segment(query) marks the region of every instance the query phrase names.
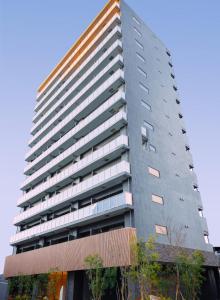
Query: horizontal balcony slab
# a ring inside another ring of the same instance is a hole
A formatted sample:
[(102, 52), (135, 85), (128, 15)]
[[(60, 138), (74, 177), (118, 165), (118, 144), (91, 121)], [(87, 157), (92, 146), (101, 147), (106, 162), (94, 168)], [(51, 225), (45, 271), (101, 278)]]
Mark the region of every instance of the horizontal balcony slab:
[[(89, 178), (84, 181), (77, 184), (66, 189), (62, 192), (44, 201), (37, 204), (33, 207), (24, 212), (27, 217), (31, 217), (34, 215), (42, 213), (56, 207), (57, 208), (63, 207), (64, 204), (68, 204), (77, 200), (78, 201), (86, 197), (89, 197), (93, 195), (106, 189), (110, 188), (116, 184), (121, 183), (131, 176), (130, 169), (130, 165), (127, 161), (122, 161), (113, 166)], [(17, 204), (21, 207), (30, 203), (30, 201), (22, 201), (21, 198)]]
[[(88, 84), (85, 88), (84, 88), (72, 99), (74, 103), (74, 108), (85, 100), (100, 86), (108, 79), (119, 69), (122, 67), (123, 61), (122, 57), (123, 56), (119, 55), (113, 59), (111, 63), (92, 80)], [(60, 122), (49, 132), (29, 150), (25, 158), (28, 162), (34, 159), (39, 155), (52, 144), (54, 139), (56, 139), (56, 134), (64, 134), (76, 124), (73, 119), (71, 123), (68, 121), (69, 127), (64, 129), (63, 125), (66, 124), (68, 116)]]
[(109, 162), (116, 159), (118, 157), (120, 157), (123, 152), (128, 149), (128, 138), (129, 137), (122, 135), (117, 138), (99, 149), (93, 152), (84, 158), (72, 164), (59, 173), (50, 178), (46, 181), (37, 186), (32, 190), (20, 197), (18, 201), (22, 202), (31, 200), (34, 201), (43, 197), (47, 193), (55, 191), (57, 187), (61, 188), (72, 182), (75, 178), (84, 176), (93, 170), (100, 167), (108, 161)]
[[(118, 111), (125, 103), (125, 97), (124, 93), (117, 93), (106, 101), (95, 110), (88, 116), (84, 119), (81, 120), (78, 124), (68, 131), (65, 135), (58, 139), (57, 143), (56, 142), (48, 149), (44, 152), (35, 160), (29, 164), (29, 169), (33, 169), (35, 172), (47, 163), (51, 161), (55, 157), (57, 157), (60, 153), (62, 148), (62, 152), (70, 147), (93, 130), (102, 124), (112, 116), (113, 112)], [(64, 123), (60, 126), (66, 129), (72, 123), (73, 117), (76, 114), (73, 112), (66, 118)], [(57, 149), (56, 144), (60, 145)], [(59, 128), (56, 129), (59, 131)]]
[[(40, 169), (26, 179), (24, 184), (28, 184), (34, 180), (40, 180), (46, 177), (51, 173), (55, 172), (72, 161), (77, 157), (110, 136), (115, 132), (119, 130), (127, 124), (127, 117), (126, 112), (120, 111), (101, 125), (84, 137), (77, 142), (69, 148), (63, 152), (57, 157), (52, 160)], [(54, 146), (60, 146), (59, 145)]]
[[(58, 120), (63, 119), (67, 115), (68, 111), (66, 108), (67, 105), (71, 100), (77, 93), (77, 90), (81, 90), (100, 72), (106, 67), (110, 60), (115, 57), (122, 52), (122, 45), (121, 41), (117, 40), (113, 44), (108, 50), (104, 52), (101, 57), (94, 62), (87, 71), (84, 71), (82, 76), (76, 75), (77, 79), (79, 76), (79, 79), (75, 81), (71, 79), (62, 93), (55, 93), (51, 99), (51, 101), (57, 102), (59, 100), (60, 102), (65, 101), (65, 105), (60, 105), (60, 110), (51, 108), (51, 113), (47, 112), (39, 123), (35, 125), (34, 136), (30, 140), (28, 144), (32, 146), (50, 130)], [(36, 129), (38, 130), (36, 133)]]
[(90, 224), (94, 218), (96, 222), (106, 217), (107, 214), (110, 217), (118, 215), (132, 208), (132, 195), (126, 192), (108, 198), (96, 203), (59, 217), (18, 233), (13, 236), (10, 241), (10, 245), (16, 245), (20, 243), (25, 241), (29, 241), (42, 237), (47, 236), (51, 233), (58, 233), (67, 228), (73, 228), (76, 226), (80, 226)]
[(48, 101), (42, 106), (40, 110), (36, 112), (35, 116), (33, 118), (33, 122), (36, 123), (42, 118), (42, 113), (45, 113), (50, 106), (47, 108), (49, 102), (50, 104), (50, 99), (56, 89), (59, 88), (60, 84), (64, 81), (68, 80), (69, 76), (80, 67), (80, 66), (88, 57), (99, 45), (109, 34), (108, 30), (113, 31), (116, 26), (121, 27), (117, 25), (120, 23), (120, 15), (116, 15), (111, 18), (111, 19), (94, 39), (92, 42), (90, 47), (88, 47), (81, 52), (78, 56), (71, 64), (66, 72), (55, 82), (54, 83), (51, 87), (53, 90), (52, 95), (51, 93), (49, 98), (48, 96)]
[(19, 254), (6, 257), (4, 269), (4, 275), (6, 278), (10, 277), (19, 276), (20, 274), (29, 275), (47, 273), (52, 269), (58, 268), (61, 271), (68, 271), (85, 270), (85, 258), (90, 255), (98, 254), (103, 260), (104, 267), (130, 266), (131, 262), (131, 251), (130, 246), (132, 241), (136, 236), (136, 229), (132, 228), (124, 228), (122, 229), (114, 230), (104, 233), (67, 242)]

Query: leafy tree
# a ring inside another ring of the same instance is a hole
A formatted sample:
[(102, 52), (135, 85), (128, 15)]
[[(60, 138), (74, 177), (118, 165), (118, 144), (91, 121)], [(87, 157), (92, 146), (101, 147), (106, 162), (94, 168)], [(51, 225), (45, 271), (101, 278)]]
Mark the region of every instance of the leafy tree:
[(155, 241), (153, 237), (150, 237), (147, 242), (141, 241), (143, 240), (138, 241), (134, 240), (131, 245), (132, 262), (131, 266), (128, 271), (128, 276), (134, 284), (138, 285), (140, 292), (141, 300), (148, 299), (152, 294), (156, 293), (159, 283), (159, 274), (161, 267), (158, 262), (159, 256), (155, 249)]
[(93, 300), (101, 300), (107, 289), (112, 289), (115, 287), (117, 279), (117, 269), (115, 268), (103, 268), (103, 261), (101, 257), (97, 254), (93, 255), (91, 255), (85, 258), (85, 265), (88, 270), (86, 272), (89, 282), (89, 286), (92, 296)]
[(204, 278), (202, 274), (203, 274), (203, 269), (204, 259), (203, 254), (199, 251), (195, 250), (190, 256), (188, 253), (184, 252), (178, 255), (176, 259), (176, 263), (178, 267), (180, 280), (180, 285), (181, 289), (180, 294), (182, 299), (189, 300), (197, 300), (200, 293), (201, 286)]

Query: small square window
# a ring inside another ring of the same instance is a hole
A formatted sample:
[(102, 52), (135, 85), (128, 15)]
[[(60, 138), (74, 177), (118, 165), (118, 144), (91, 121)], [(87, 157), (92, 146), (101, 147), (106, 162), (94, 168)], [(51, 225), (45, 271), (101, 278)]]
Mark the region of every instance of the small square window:
[(146, 101), (142, 100), (141, 99), (141, 103), (147, 110), (151, 111), (151, 107)]
[(180, 100), (178, 99), (176, 99), (176, 103), (179, 104), (180, 104)]
[(134, 31), (139, 35), (137, 36), (142, 37), (142, 33), (135, 27), (133, 25)]
[(196, 184), (195, 184), (193, 186), (194, 191), (198, 191), (197, 192), (199, 191), (198, 185)]
[(179, 113), (178, 115), (181, 120), (183, 117), (183, 115)]
[(179, 89), (174, 85), (173, 87), (174, 91), (177, 91)]
[(143, 56), (137, 52), (136, 53), (137, 57), (143, 62), (145, 62), (145, 58)]
[(209, 238), (208, 234), (204, 234), (204, 239), (206, 244), (209, 244)]
[(168, 63), (171, 68), (173, 67), (173, 64), (170, 62)]
[(186, 134), (186, 131), (183, 127), (182, 130), (182, 134)]
[(148, 95), (149, 93), (149, 88), (144, 85), (144, 84), (140, 82), (139, 85)]
[(151, 144), (149, 146), (149, 150), (152, 152), (156, 153), (156, 147)]
[(134, 20), (136, 24), (141, 25), (141, 22), (134, 16), (133, 15), (133, 20)]
[(160, 176), (160, 172), (158, 170), (151, 167), (148, 167), (148, 171), (150, 175), (154, 176), (159, 178)]
[(194, 167), (191, 163), (189, 166), (190, 171), (193, 171), (194, 169)]
[(174, 80), (175, 79), (175, 75), (172, 73), (171, 72), (171, 76)]
[(167, 229), (167, 227), (165, 226), (159, 225), (155, 225), (155, 229), (157, 234), (163, 235), (167, 235), (168, 234)]
[(171, 54), (167, 49), (166, 53), (170, 58)]
[(154, 131), (154, 126), (151, 124), (145, 121), (144, 122), (144, 126), (153, 131)]
[(164, 202), (163, 197), (156, 195), (152, 194), (152, 202), (159, 203), (157, 204), (162, 204), (163, 206)]
[(203, 214), (203, 209), (201, 208), (198, 209), (199, 215), (200, 217), (204, 217)]
[(186, 151), (190, 151), (190, 148), (187, 144), (185, 147)]
[(144, 46), (137, 40), (135, 38), (135, 41), (139, 48), (142, 48), (140, 49), (144, 50)]
[(142, 68), (138, 67), (138, 69), (139, 73), (145, 77), (146, 78), (147, 78), (147, 74)]

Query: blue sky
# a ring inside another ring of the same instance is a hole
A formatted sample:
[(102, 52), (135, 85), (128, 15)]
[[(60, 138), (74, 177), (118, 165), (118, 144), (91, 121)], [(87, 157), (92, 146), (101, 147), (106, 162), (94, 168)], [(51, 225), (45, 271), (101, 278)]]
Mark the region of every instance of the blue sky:
[[(44, 0), (32, 1), (28, 0), (10, 1), (0, 0), (0, 124), (1, 132), (0, 165), (1, 206), (0, 215), (0, 274), (3, 267), (4, 257), (12, 252), (8, 244), (9, 238), (15, 231), (12, 225), (13, 216), (17, 213), (16, 202), (20, 194), (19, 186), (23, 179), (22, 173), (24, 165), (24, 157), (30, 130), (37, 88), (41, 82), (104, 5), (106, 0), (83, 0), (79, 1), (67, 0)], [(220, 245), (220, 213), (219, 179), (220, 157), (219, 153), (220, 143), (220, 98), (219, 94), (220, 78), (220, 0), (209, 1), (191, 0), (180, 1), (172, 0), (127, 0), (128, 4), (143, 18), (148, 25), (166, 44), (172, 53), (176, 76), (182, 102), (182, 106), (200, 188), (210, 232), (210, 240), (215, 245)]]

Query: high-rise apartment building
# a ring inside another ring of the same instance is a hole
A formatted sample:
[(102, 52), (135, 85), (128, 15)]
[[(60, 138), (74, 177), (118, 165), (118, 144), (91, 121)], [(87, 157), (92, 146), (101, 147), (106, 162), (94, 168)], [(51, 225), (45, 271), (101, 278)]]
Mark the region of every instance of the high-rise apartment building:
[(82, 285), (82, 271), (84, 267), (84, 260), (87, 255), (97, 253), (102, 256), (105, 266), (130, 265), (130, 239), (135, 235), (146, 240), (150, 235), (156, 235), (158, 244), (162, 245), (161, 250), (179, 242), (179, 246), (191, 249), (201, 249), (211, 261), (213, 253), (209, 240), (207, 224), (203, 214), (203, 208), (189, 144), (176, 82), (171, 53), (167, 48), (132, 10), (122, 1), (110, 0), (100, 13), (41, 85), (38, 91), (28, 151), (25, 158), (27, 163), (24, 170), (25, 179), (21, 186), (22, 194), (17, 203), (20, 211), (13, 221), (18, 230), (9, 242), (13, 247), (13, 255), (6, 258), (5, 271), (6, 277), (43, 273), (55, 268), (67, 274), (67, 299), (84, 299), (76, 296), (82, 289), (74, 289), (73, 286)]

